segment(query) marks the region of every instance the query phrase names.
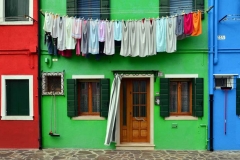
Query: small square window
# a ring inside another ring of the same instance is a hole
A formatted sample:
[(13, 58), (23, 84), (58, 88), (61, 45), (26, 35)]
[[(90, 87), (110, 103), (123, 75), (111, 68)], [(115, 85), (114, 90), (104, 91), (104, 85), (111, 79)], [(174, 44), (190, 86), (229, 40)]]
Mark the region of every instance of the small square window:
[(221, 89), (223, 87), (232, 87), (233, 89), (233, 76), (219, 75), (215, 75), (214, 81), (215, 83), (215, 89)]
[(49, 72), (47, 73), (42, 73), (42, 94), (45, 95), (62, 95), (64, 94), (63, 90), (64, 92), (63, 85), (64, 83), (63, 78), (64, 80), (63, 75), (64, 75), (63, 72)]

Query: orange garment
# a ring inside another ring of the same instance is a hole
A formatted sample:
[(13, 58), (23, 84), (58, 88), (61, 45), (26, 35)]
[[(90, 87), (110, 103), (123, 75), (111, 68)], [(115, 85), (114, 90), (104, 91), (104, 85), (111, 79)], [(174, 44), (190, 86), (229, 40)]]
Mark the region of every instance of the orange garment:
[(193, 15), (193, 31), (191, 35), (192, 36), (197, 36), (201, 34), (202, 32), (202, 26), (201, 15), (201, 11), (197, 11), (199, 12), (194, 12)]

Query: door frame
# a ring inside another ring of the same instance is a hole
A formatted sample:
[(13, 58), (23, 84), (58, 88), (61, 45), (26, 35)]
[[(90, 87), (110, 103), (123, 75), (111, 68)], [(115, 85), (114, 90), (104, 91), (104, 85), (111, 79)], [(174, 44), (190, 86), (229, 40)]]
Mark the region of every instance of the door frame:
[[(123, 73), (122, 78), (129, 78), (134, 79), (134, 78), (138, 79), (143, 78), (149, 78), (150, 80), (150, 103), (149, 109), (150, 113), (149, 118), (150, 122), (150, 130), (149, 128), (150, 134), (150, 142), (148, 143), (147, 144), (152, 145), (150, 146), (154, 145), (154, 76), (153, 74), (139, 75), (128, 74), (124, 74)], [(117, 108), (116, 123), (116, 146), (120, 146), (122, 145), (120, 141), (120, 100)], [(130, 141), (130, 143), (125, 144), (125, 146), (130, 145), (128, 146), (133, 146), (131, 145), (136, 143), (133, 142), (132, 144)], [(144, 147), (145, 146), (146, 146), (146, 143), (142, 143)], [(140, 143), (139, 143), (138, 146), (142, 144)]]

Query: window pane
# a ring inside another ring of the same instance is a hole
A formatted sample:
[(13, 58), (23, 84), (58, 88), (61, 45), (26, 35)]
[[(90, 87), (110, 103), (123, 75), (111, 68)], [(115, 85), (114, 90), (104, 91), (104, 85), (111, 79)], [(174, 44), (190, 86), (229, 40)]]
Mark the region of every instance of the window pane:
[(146, 106), (140, 106), (140, 117), (146, 117)]
[(46, 84), (48, 84), (44, 87), (46, 87), (45, 91), (50, 92), (54, 91), (55, 92), (61, 92), (61, 76), (47, 76), (46, 79)]
[(133, 92), (139, 92), (139, 81), (133, 81)]
[(140, 84), (140, 92), (146, 92), (146, 81), (141, 81)]
[(178, 98), (177, 87), (177, 82), (170, 82), (170, 112), (177, 112), (177, 105), (178, 99), (177, 96)]
[(139, 104), (139, 94), (137, 93), (133, 93), (133, 105), (135, 105)]
[(7, 111), (6, 115), (20, 115), (22, 116), (27, 115), (25, 116), (29, 115), (29, 80), (6, 80), (6, 93)]
[(146, 103), (146, 93), (142, 93), (141, 95), (140, 93), (140, 103), (141, 105), (145, 105)]
[(92, 112), (100, 112), (100, 89), (99, 84), (100, 86), (99, 82), (92, 82), (92, 106), (93, 104), (92, 108)]
[(80, 112), (88, 112), (88, 87), (89, 83), (87, 82), (81, 82), (81, 86), (80, 84), (81, 89), (79, 90), (81, 90), (80, 93)]
[(25, 15), (29, 15), (29, 0), (5, 0), (5, 17), (6, 17), (5, 21), (27, 21), (29, 20), (25, 18)]
[(227, 78), (215, 78), (215, 87), (218, 87), (227, 86)]
[(188, 82), (181, 82), (181, 104), (182, 102), (181, 107), (181, 112), (189, 112), (189, 86)]
[(137, 106), (133, 106), (133, 117), (139, 117), (139, 107)]

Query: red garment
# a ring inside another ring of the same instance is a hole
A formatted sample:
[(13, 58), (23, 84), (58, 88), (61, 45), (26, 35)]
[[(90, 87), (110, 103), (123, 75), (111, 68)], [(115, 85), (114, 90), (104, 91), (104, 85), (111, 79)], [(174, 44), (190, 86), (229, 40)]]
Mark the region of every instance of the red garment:
[(72, 50), (66, 50), (60, 51), (59, 49), (58, 54), (65, 57), (71, 57), (72, 55)]
[(187, 13), (189, 14), (185, 14), (184, 17), (184, 34), (189, 35), (191, 35), (193, 31), (193, 14), (191, 13)]

